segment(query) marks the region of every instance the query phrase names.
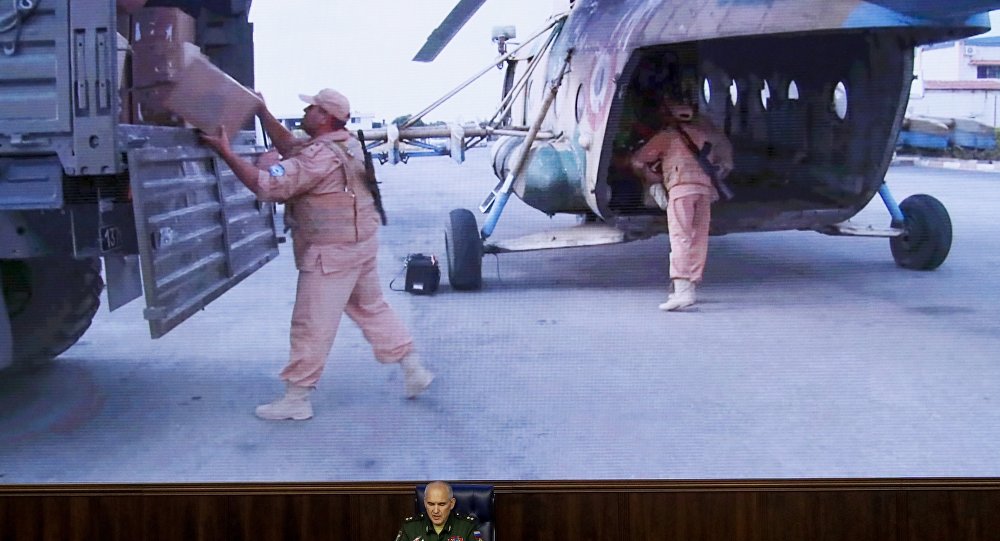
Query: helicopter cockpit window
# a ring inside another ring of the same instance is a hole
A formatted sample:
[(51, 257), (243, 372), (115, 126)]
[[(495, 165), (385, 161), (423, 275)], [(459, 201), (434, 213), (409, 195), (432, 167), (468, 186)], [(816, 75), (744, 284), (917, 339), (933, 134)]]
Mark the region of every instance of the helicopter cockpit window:
[(761, 104), (764, 110), (768, 109), (770, 105), (771, 93), (768, 81), (764, 80), (762, 90), (761, 88), (760, 94)]
[(787, 94), (787, 98), (790, 100), (799, 100), (799, 93), (798, 86), (794, 80), (789, 83)]
[(848, 109), (847, 88), (843, 81), (840, 81), (834, 89), (832, 106), (835, 113), (840, 120), (844, 120), (846, 118)]
[(729, 90), (730, 99), (731, 103), (735, 106), (737, 104), (739, 96), (739, 92), (738, 85), (735, 79), (731, 83)]
[(703, 81), (702, 89), (703, 99), (706, 105), (711, 103), (711, 85), (710, 80), (706, 77)]

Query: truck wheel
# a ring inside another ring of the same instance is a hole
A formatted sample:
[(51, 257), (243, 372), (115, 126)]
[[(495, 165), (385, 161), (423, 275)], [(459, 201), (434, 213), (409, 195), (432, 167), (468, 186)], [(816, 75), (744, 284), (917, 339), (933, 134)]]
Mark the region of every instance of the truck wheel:
[(952, 239), (952, 225), (948, 212), (942, 203), (933, 197), (925, 194), (916, 194), (904, 199), (900, 205), (904, 218), (904, 234), (890, 239), (890, 249), (898, 266), (914, 270), (933, 270), (940, 266), (945, 260), (950, 250)]
[(28, 368), (52, 360), (77, 342), (89, 327), (100, 304), (100, 295), (104, 286), (99, 258), (79, 260), (54, 257), (50, 258), (37, 258), (20, 261), (2, 261), (2, 289), (9, 318), (13, 343), (12, 368)]
[(446, 252), (447, 256), (449, 281), (452, 287), (457, 290), (478, 290), (481, 286), (481, 276), (482, 242), (475, 217), (468, 209), (453, 209), (449, 215), (449, 222), (445, 232)]

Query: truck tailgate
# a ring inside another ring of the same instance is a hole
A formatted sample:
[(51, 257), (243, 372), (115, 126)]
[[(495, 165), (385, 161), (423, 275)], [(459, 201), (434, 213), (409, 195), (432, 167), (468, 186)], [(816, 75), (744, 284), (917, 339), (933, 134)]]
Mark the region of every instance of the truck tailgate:
[[(235, 176), (222, 160), (209, 149), (198, 144), (190, 130), (145, 128), (144, 136), (130, 135), (129, 140), (143, 142), (127, 152), (144, 288), (147, 305), (145, 313), (153, 339), (162, 336), (278, 255), (278, 244), (273, 203), (261, 203)], [(242, 156), (253, 156), (263, 151), (257, 146), (240, 146), (234, 141), (234, 147)], [(166, 140), (157, 134), (169, 134)]]

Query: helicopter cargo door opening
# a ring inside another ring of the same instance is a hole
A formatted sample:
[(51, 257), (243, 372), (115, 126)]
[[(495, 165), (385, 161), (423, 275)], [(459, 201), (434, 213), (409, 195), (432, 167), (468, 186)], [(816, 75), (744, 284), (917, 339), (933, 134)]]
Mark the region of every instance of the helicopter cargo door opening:
[(713, 231), (813, 229), (845, 220), (857, 213), (878, 191), (891, 158), (895, 137), (908, 96), (912, 64), (912, 43), (893, 31), (846, 31), (733, 38), (659, 46), (635, 50), (621, 78), (627, 82), (613, 106), (605, 143), (611, 148), (601, 180), (609, 189), (596, 192), (609, 195), (598, 204), (619, 216), (661, 212), (644, 192), (644, 187), (628, 166), (630, 154), (661, 128), (657, 107), (668, 94), (697, 105), (699, 112), (724, 129), (733, 144), (735, 168), (727, 179), (736, 197), (713, 206)]

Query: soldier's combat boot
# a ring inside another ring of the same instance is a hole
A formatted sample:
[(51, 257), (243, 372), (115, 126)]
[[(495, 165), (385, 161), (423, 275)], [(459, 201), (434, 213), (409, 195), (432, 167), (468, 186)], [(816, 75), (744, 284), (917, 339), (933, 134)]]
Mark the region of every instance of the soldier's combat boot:
[(255, 411), (257, 417), (267, 420), (303, 420), (310, 419), (313, 415), (313, 411), (309, 397), (312, 387), (302, 387), (287, 383), (286, 392), (284, 396), (268, 404), (258, 406)]
[(433, 380), (435, 375), (423, 366), (419, 354), (415, 352), (411, 352), (400, 361), (404, 374), (404, 389), (406, 398), (414, 398), (426, 390)]
[(689, 280), (683, 279), (673, 279), (674, 292), (670, 294), (667, 301), (659, 305), (659, 310), (670, 311), (674, 311), (689, 307), (695, 304), (696, 300), (695, 289), (695, 284)]

